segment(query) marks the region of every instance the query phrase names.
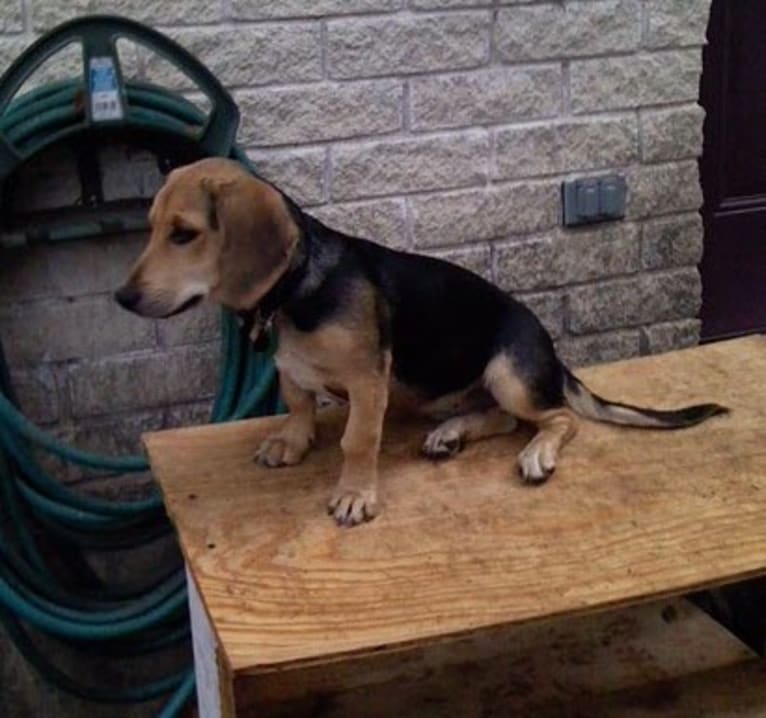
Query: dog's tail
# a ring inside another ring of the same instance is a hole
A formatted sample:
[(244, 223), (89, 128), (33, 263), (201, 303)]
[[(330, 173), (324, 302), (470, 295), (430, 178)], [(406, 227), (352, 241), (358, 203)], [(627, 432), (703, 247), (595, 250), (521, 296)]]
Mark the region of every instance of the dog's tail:
[(583, 417), (604, 422), (637, 427), (672, 429), (693, 426), (709, 418), (729, 411), (726, 407), (713, 403), (698, 404), (673, 410), (657, 410), (608, 401), (593, 393), (568, 370), (564, 367), (564, 397), (570, 408)]

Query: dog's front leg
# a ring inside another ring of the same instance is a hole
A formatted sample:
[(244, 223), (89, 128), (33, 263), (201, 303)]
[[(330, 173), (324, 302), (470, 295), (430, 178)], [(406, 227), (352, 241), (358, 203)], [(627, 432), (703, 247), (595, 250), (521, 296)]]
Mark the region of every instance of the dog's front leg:
[(347, 386), (350, 407), (349, 415), (341, 443), (344, 455), (344, 462), (339, 482), (327, 508), (339, 525), (352, 526), (375, 517), (379, 511), (378, 490), (378, 456), (380, 450), (383, 422), (388, 400), (389, 359), (383, 371), (375, 372), (356, 379)]
[(301, 388), (284, 372), (280, 371), (280, 391), (290, 414), (279, 431), (265, 440), (256, 452), (255, 459), (259, 464), (270, 467), (294, 465), (300, 462), (305, 456), (315, 439), (315, 395)]

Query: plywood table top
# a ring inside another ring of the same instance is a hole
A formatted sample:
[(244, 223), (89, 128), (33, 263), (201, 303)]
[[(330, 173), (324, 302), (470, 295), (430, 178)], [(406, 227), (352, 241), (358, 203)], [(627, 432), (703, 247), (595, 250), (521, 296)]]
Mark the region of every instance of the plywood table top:
[(620, 428), (583, 421), (578, 436), (564, 450), (555, 476), (540, 488), (522, 485), (515, 472), (515, 456), (532, 434), (525, 432), (470, 444), (456, 459), (434, 465), (417, 454), (428, 424), (388, 425), (381, 460), (382, 516), (355, 529), (339, 529), (325, 513), (325, 504), (340, 469), (340, 422), (336, 411), (322, 414), (317, 448), (298, 468), (264, 469), (251, 462), (255, 447), (283, 419), (279, 417), (151, 433), (144, 440), (187, 560), (231, 671), (242, 675), (360, 657), (379, 651), (423, 644), (477, 631), (626, 605), (766, 573), (766, 337), (751, 337), (682, 351), (610, 364), (576, 372), (595, 391), (613, 400), (663, 407), (713, 400), (731, 407), (732, 413), (688, 430), (669, 432)]

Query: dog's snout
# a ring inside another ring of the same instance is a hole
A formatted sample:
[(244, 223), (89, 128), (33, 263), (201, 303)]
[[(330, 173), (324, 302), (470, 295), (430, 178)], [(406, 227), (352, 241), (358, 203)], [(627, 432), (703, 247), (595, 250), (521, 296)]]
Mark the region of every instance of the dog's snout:
[(116, 291), (114, 295), (115, 300), (124, 308), (128, 310), (134, 310), (138, 304), (141, 298), (141, 292), (132, 286), (130, 285), (125, 285)]

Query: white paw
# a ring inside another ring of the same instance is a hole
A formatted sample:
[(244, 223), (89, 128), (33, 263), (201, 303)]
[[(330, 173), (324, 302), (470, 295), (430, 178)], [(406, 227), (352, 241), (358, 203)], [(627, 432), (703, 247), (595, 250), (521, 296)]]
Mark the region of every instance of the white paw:
[(518, 463), (522, 477), (525, 482), (537, 484), (545, 482), (554, 472), (556, 466), (555, 462), (556, 458), (554, 452), (549, 450), (542, 442), (533, 441), (524, 448), (518, 457)]
[(457, 429), (440, 426), (428, 434), (422, 447), (422, 453), (431, 460), (438, 460), (450, 458), (454, 456), (462, 450), (464, 445), (463, 438)]

